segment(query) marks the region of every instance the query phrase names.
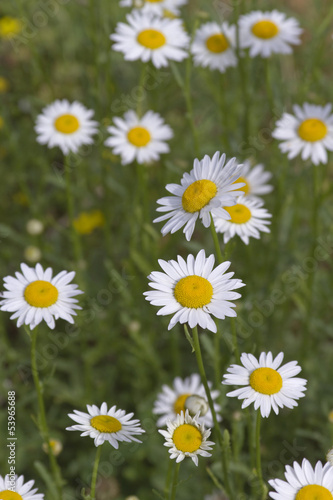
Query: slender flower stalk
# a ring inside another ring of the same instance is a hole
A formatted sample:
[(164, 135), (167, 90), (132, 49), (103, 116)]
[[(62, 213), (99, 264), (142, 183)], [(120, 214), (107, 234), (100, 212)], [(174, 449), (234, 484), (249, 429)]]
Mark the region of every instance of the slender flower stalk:
[(82, 258), (82, 251), (80, 238), (73, 224), (74, 222), (74, 203), (71, 182), (71, 168), (68, 154), (64, 157), (65, 177), (66, 187), (67, 207), (70, 227), (70, 231), (71, 239), (74, 251), (74, 257), (77, 265)]
[(95, 500), (95, 494), (97, 478), (99, 462), (101, 456), (102, 446), (98, 446), (97, 449), (94, 463), (92, 476), (90, 496), (91, 500)]
[(175, 463), (175, 465), (173, 479), (171, 494), (171, 496), (170, 500), (175, 500), (176, 498), (176, 489), (177, 491), (179, 472), (181, 463), (179, 462), (180, 463)]
[(216, 254), (219, 265), (220, 264), (223, 262), (223, 258), (221, 249), (214, 223), (214, 221), (212, 215), (213, 214), (210, 214), (211, 222), (210, 227), (213, 240)]
[(257, 411), (256, 422), (256, 470), (259, 481), (259, 498), (263, 498), (263, 493), (265, 489), (264, 486), (262, 471), (261, 462), (260, 436), (261, 415), (260, 411)]

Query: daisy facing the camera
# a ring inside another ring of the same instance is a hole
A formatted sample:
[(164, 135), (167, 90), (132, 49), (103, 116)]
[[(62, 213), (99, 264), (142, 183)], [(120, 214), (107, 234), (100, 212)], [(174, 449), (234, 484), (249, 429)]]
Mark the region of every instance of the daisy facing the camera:
[(44, 500), (44, 493), (37, 493), (37, 488), (33, 489), (34, 481), (35, 480), (31, 480), (25, 483), (24, 482), (24, 476), (15, 476), (15, 481), (13, 481), (12, 476), (8, 475), (4, 477), (0, 476), (0, 500)]

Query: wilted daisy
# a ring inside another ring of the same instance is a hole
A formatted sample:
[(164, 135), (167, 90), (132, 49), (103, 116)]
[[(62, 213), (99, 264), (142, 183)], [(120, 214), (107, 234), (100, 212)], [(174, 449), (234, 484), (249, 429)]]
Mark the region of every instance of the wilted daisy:
[(237, 199), (237, 203), (233, 206), (229, 207), (225, 207), (231, 218), (227, 220), (218, 217), (214, 217), (214, 223), (217, 232), (223, 233), (224, 243), (226, 243), (237, 234), (247, 246), (249, 243), (249, 238), (252, 237), (256, 239), (260, 239), (260, 231), (268, 233), (271, 232), (267, 226), (271, 223), (267, 219), (273, 216), (263, 207), (264, 203), (260, 200), (251, 198), (246, 196), (242, 196)]
[(252, 167), (251, 168), (251, 163), (249, 160), (245, 160), (243, 163), (239, 178), (236, 182), (241, 182), (245, 184), (240, 190), (244, 193), (245, 196), (258, 199), (262, 199), (259, 196), (270, 193), (273, 189), (273, 186), (267, 183), (272, 177), (271, 172), (265, 171), (263, 164), (258, 164)]
[[(160, 416), (156, 424), (159, 428), (165, 426), (168, 420), (175, 420), (177, 416), (183, 411), (189, 410), (190, 415), (194, 416), (200, 412), (197, 421), (203, 423), (208, 427), (213, 427), (214, 423), (207, 399), (204, 387), (201, 382), (201, 377), (197, 374), (193, 374), (185, 379), (176, 376), (171, 387), (167, 385), (162, 385), (162, 390), (158, 395), (154, 404), (153, 413)], [(215, 401), (214, 406), (218, 420), (222, 420), (218, 412), (222, 408)], [(211, 390), (212, 399), (215, 400), (220, 394), (218, 390)], [(212, 383), (208, 382), (210, 389), (212, 388)]]
[(189, 255), (186, 262), (181, 256), (177, 256), (177, 261), (171, 260), (167, 262), (161, 259), (158, 261), (161, 267), (165, 272), (153, 272), (147, 277), (152, 280), (149, 285), (154, 291), (145, 292), (146, 299), (153, 305), (162, 307), (156, 315), (168, 315), (173, 314), (168, 327), (169, 331), (177, 323), (183, 324), (187, 322), (192, 329), (197, 325), (213, 332), (217, 331), (216, 325), (211, 315), (223, 320), (227, 316), (233, 317), (238, 316), (232, 308), (236, 305), (230, 301), (242, 297), (239, 293), (231, 291), (246, 285), (239, 279), (231, 279), (233, 272), (225, 273), (230, 266), (231, 262), (225, 262), (219, 265), (213, 270), (215, 259), (214, 254), (206, 258), (203, 248), (196, 257)]
[(178, 463), (185, 459), (185, 457), (190, 457), (197, 467), (198, 463), (198, 455), (206, 457), (211, 456), (211, 448), (215, 443), (207, 440), (211, 433), (210, 429), (205, 430), (204, 425), (199, 423), (197, 416), (191, 418), (187, 409), (185, 413), (183, 412), (177, 416), (175, 421), (168, 420), (167, 425), (167, 430), (158, 430), (166, 439), (165, 446), (169, 447), (170, 458), (172, 459), (176, 458), (176, 462)]
[(314, 469), (308, 460), (303, 459), (301, 466), (295, 461), (292, 466), (286, 465), (285, 472), (285, 481), (278, 479), (268, 480), (269, 484), (276, 490), (269, 493), (270, 497), (276, 500), (329, 500), (333, 498), (333, 468), (328, 462), (323, 466), (319, 460)]
[(152, 221), (159, 222), (171, 219), (162, 227), (161, 234), (173, 233), (185, 226), (183, 231), (187, 240), (191, 239), (197, 219), (200, 218), (205, 227), (209, 227), (211, 220), (210, 215), (223, 218), (230, 219), (230, 215), (223, 207), (235, 205), (236, 200), (240, 193), (239, 188), (243, 187), (243, 183), (235, 183), (239, 177), (242, 166), (237, 164), (236, 159), (232, 159), (225, 164), (225, 153), (220, 158), (220, 153), (216, 152), (212, 159), (207, 155), (201, 161), (194, 159), (194, 167), (190, 172), (184, 174), (180, 184), (168, 184), (166, 188), (173, 196), (163, 197), (156, 202), (161, 206), (157, 208), (157, 212), (168, 212)]
[(180, 8), (187, 3), (187, 0), (120, 0), (120, 6), (125, 7), (130, 7), (141, 10), (144, 12), (149, 12), (158, 15), (162, 16), (166, 12), (170, 12), (174, 14), (180, 14)]
[(81, 431), (81, 436), (88, 436), (94, 439), (94, 443), (96, 447), (101, 445), (107, 440), (114, 448), (118, 449), (119, 445), (118, 443), (124, 441), (129, 442), (133, 441), (141, 443), (135, 436), (146, 432), (140, 426), (140, 421), (137, 419), (131, 420), (133, 413), (126, 414), (124, 410), (117, 409), (115, 405), (108, 410), (107, 403), (104, 402), (99, 409), (96, 405), (87, 405), (88, 414), (77, 410), (67, 416), (78, 423), (70, 427), (67, 427), (66, 430), (71, 431)]
[(144, 12), (135, 11), (127, 15), (128, 24), (122, 23), (118, 23), (115, 34), (109, 36), (115, 43), (112, 48), (123, 53), (125, 60), (136, 60), (140, 59), (144, 62), (152, 61), (153, 65), (158, 68), (168, 65), (168, 60), (181, 61), (189, 56), (186, 50), (189, 44), (189, 38), (184, 29), (181, 20), (163, 18)]
[(53, 271), (50, 267), (44, 271), (42, 266), (38, 263), (35, 268), (31, 268), (22, 262), (21, 266), (22, 274), (19, 272), (14, 273), (16, 277), (8, 276), (4, 278), (4, 286), (7, 290), (1, 293), (0, 310), (14, 313), (9, 319), (17, 319), (17, 325), (19, 328), (22, 324), (29, 325), (31, 330), (44, 320), (47, 324), (49, 328), (54, 329), (55, 325), (55, 320), (61, 318), (71, 323), (74, 323), (72, 316), (76, 314), (75, 309), (82, 309), (77, 304), (77, 299), (72, 298), (84, 292), (78, 290), (78, 285), (69, 283), (75, 277), (75, 272), (62, 271), (52, 278)]
[(240, 44), (241, 48), (249, 48), (251, 58), (259, 55), (265, 58), (269, 57), (272, 53), (277, 53), (288, 54), (292, 52), (292, 45), (296, 45), (300, 44), (300, 36), (303, 30), (301, 29), (297, 20), (293, 18), (287, 18), (285, 14), (276, 10), (270, 12), (254, 11), (240, 17), (239, 23), (240, 37)]
[(291, 159), (301, 154), (302, 160), (306, 160), (310, 158), (313, 164), (328, 163), (327, 150), (333, 151), (333, 123), (332, 104), (326, 104), (325, 106), (313, 105), (304, 102), (303, 106), (293, 105), (294, 115), (288, 113), (284, 113), (281, 119), (277, 121), (275, 130), (273, 131), (272, 136), (277, 139), (283, 141), (279, 146), (283, 153), (288, 153), (288, 158)]
[(15, 480), (12, 480), (8, 474), (4, 477), (0, 476), (0, 500), (43, 500), (45, 494), (39, 493), (35, 493), (38, 491), (37, 488), (32, 489), (34, 484), (34, 480), (31, 480), (25, 483), (24, 482), (24, 476), (15, 476)]
[(235, 52), (236, 26), (230, 26), (227, 22), (223, 22), (222, 25), (212, 22), (203, 24), (196, 32), (191, 49), (194, 59), (195, 65), (209, 68), (213, 70), (217, 69), (222, 73), (230, 66), (237, 66), (237, 59)]
[(61, 100), (57, 100), (43, 109), (41, 113), (37, 118), (35, 129), (38, 135), (37, 140), (40, 144), (46, 144), (50, 148), (58, 146), (66, 156), (70, 152), (76, 153), (81, 145), (85, 145), (93, 143), (92, 137), (97, 131), (98, 122), (91, 120), (94, 112), (85, 108), (82, 104), (76, 101), (72, 103), (65, 99)]
[(246, 386), (226, 394), (229, 397), (238, 397), (238, 399), (243, 399), (242, 408), (247, 408), (253, 401), (255, 410), (260, 409), (262, 417), (268, 417), (272, 409), (278, 415), (279, 409), (285, 407), (292, 408), (298, 405), (296, 400), (304, 396), (303, 392), (306, 390), (306, 380), (301, 378), (295, 377), (301, 370), (296, 361), (292, 361), (280, 367), (284, 356), (282, 352), (277, 355), (274, 360), (271, 352), (266, 353), (262, 352), (260, 356), (259, 361), (251, 354), (242, 353), (241, 358), (241, 362), (244, 366), (232, 365), (226, 370), (230, 373), (225, 374), (222, 383), (228, 385), (237, 385)]
[(169, 145), (165, 142), (173, 137), (173, 132), (171, 128), (165, 124), (163, 119), (159, 114), (149, 110), (142, 118), (139, 118), (135, 111), (131, 110), (125, 113), (124, 118), (114, 117), (114, 122), (115, 126), (108, 127), (108, 132), (112, 135), (105, 141), (105, 145), (111, 147), (114, 154), (120, 154), (123, 165), (131, 163), (135, 160), (139, 163), (148, 163), (158, 160), (161, 154), (169, 152)]

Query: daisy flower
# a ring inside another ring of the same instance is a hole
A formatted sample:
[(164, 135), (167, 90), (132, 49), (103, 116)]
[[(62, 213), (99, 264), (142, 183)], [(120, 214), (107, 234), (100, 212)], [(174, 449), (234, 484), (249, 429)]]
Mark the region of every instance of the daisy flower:
[(189, 56), (186, 50), (189, 44), (189, 38), (184, 29), (181, 20), (163, 18), (144, 12), (135, 11), (127, 15), (128, 24), (122, 23), (118, 23), (115, 34), (110, 35), (110, 39), (114, 41), (113, 49), (122, 52), (126, 60), (140, 60), (144, 62), (152, 61), (153, 65), (157, 68), (168, 66), (168, 60), (181, 61)]
[[(153, 413), (160, 416), (156, 424), (159, 428), (165, 426), (168, 420), (174, 420), (183, 410), (184, 414), (187, 408), (191, 414), (197, 414), (200, 410), (200, 414), (197, 420), (200, 423), (204, 423), (208, 428), (214, 425), (211, 411), (208, 404), (204, 387), (201, 382), (201, 377), (197, 374), (194, 374), (184, 379), (177, 377), (173, 380), (172, 388), (167, 385), (162, 385), (162, 390), (158, 395), (154, 404)], [(220, 394), (218, 390), (211, 390), (212, 399), (215, 400)], [(221, 409), (220, 405), (214, 402), (214, 407), (217, 414)], [(212, 383), (208, 382), (210, 389), (212, 388)], [(221, 417), (217, 415), (220, 421)], [(191, 410), (194, 406), (194, 411)]]
[(187, 0), (120, 0), (120, 6), (125, 7), (129, 7), (139, 9), (143, 11), (155, 14), (161, 16), (166, 12), (170, 12), (173, 14), (180, 14), (180, 8), (187, 3)]
[(139, 164), (156, 161), (160, 158), (160, 154), (168, 153), (170, 149), (166, 141), (173, 137), (173, 132), (171, 128), (165, 124), (163, 119), (159, 114), (149, 110), (141, 119), (134, 111), (130, 110), (125, 113), (124, 119), (117, 117), (113, 118), (115, 126), (108, 127), (108, 132), (112, 135), (105, 141), (105, 145), (111, 147), (114, 154), (120, 154), (123, 166), (136, 160)]
[(245, 160), (242, 166), (239, 179), (236, 181), (244, 183), (244, 186), (240, 190), (248, 197), (259, 199), (261, 195), (267, 194), (273, 191), (273, 186), (267, 183), (272, 177), (272, 174), (269, 172), (264, 170), (264, 166), (261, 164), (254, 165), (251, 169), (251, 164), (249, 160)]
[(53, 271), (50, 267), (44, 271), (42, 266), (38, 263), (35, 268), (31, 268), (22, 262), (21, 266), (22, 274), (19, 272), (14, 273), (16, 277), (8, 276), (4, 278), (4, 286), (7, 290), (1, 293), (0, 310), (14, 313), (9, 319), (17, 319), (17, 328), (23, 324), (30, 325), (31, 330), (44, 320), (47, 324), (49, 328), (54, 329), (55, 325), (55, 319), (62, 318), (70, 323), (74, 323), (72, 316), (76, 314), (75, 309), (82, 309), (77, 304), (77, 299), (72, 298), (84, 292), (78, 290), (78, 285), (73, 284), (69, 284), (75, 275), (75, 272), (62, 271), (52, 278)]
[(291, 45), (296, 45), (300, 44), (300, 36), (303, 30), (301, 29), (297, 20), (293, 18), (287, 18), (285, 14), (276, 10), (270, 12), (254, 11), (240, 17), (239, 23), (240, 41), (240, 48), (250, 48), (250, 56), (254, 57), (259, 55), (264, 58), (268, 57), (273, 53), (290, 54), (292, 51)]
[(260, 230), (267, 233), (271, 232), (267, 226), (271, 222), (265, 219), (272, 217), (263, 206), (264, 203), (260, 200), (249, 198), (251, 197), (242, 196), (237, 199), (237, 204), (231, 207), (225, 207), (231, 218), (230, 220), (214, 217), (214, 223), (217, 232), (223, 233), (224, 243), (226, 243), (237, 234), (247, 246), (249, 243), (249, 238), (252, 237), (256, 239), (260, 239)]
[(279, 146), (282, 152), (288, 154), (289, 159), (295, 158), (300, 153), (303, 161), (310, 158), (313, 164), (328, 163), (327, 150), (333, 151), (333, 123), (332, 104), (326, 104), (325, 106), (313, 105), (304, 102), (303, 106), (293, 105), (294, 115), (288, 113), (284, 113), (281, 119), (277, 121), (275, 129), (271, 135), (276, 139), (283, 141)]
[(270, 497), (276, 500), (312, 500), (316, 499), (325, 500), (329, 500), (333, 498), (333, 468), (328, 462), (323, 466), (319, 460), (314, 469), (308, 460), (303, 459), (301, 466), (295, 461), (292, 466), (286, 465), (285, 472), (285, 481), (278, 479), (268, 480), (269, 484), (276, 490), (269, 493)]
[(41, 113), (37, 118), (35, 129), (38, 135), (37, 140), (40, 144), (46, 144), (50, 148), (57, 146), (61, 149), (65, 156), (70, 152), (76, 153), (81, 145), (93, 144), (92, 135), (96, 134), (98, 123), (91, 119), (94, 112), (85, 108), (82, 104), (76, 101), (72, 103), (65, 99), (61, 100), (57, 100), (43, 109)]
[(242, 165), (238, 165), (234, 157), (225, 165), (225, 153), (220, 158), (220, 153), (216, 152), (212, 159), (207, 155), (201, 161), (194, 159), (194, 167), (189, 173), (185, 173), (180, 184), (167, 184), (166, 189), (173, 195), (159, 199), (157, 203), (162, 206), (157, 208), (157, 212), (165, 212), (167, 213), (155, 219), (155, 223), (170, 219), (161, 229), (163, 236), (170, 232), (173, 233), (185, 226), (183, 231), (187, 240), (191, 239), (197, 219), (200, 218), (205, 227), (209, 227), (211, 222), (210, 215), (223, 218), (230, 219), (230, 215), (223, 207), (235, 205), (240, 193), (238, 189), (242, 187), (244, 183), (235, 183), (239, 177)]
[(253, 401), (255, 410), (260, 409), (262, 417), (268, 417), (272, 409), (278, 415), (279, 409), (285, 407), (292, 408), (298, 405), (296, 400), (304, 396), (303, 392), (306, 390), (306, 380), (301, 378), (295, 377), (301, 370), (296, 361), (292, 361), (282, 366), (281, 365), (284, 355), (281, 351), (274, 360), (271, 352), (266, 353), (262, 352), (260, 356), (259, 361), (251, 354), (242, 353), (241, 358), (241, 362), (244, 366), (232, 365), (226, 370), (230, 373), (225, 374), (222, 383), (228, 385), (237, 385), (246, 386), (226, 394), (229, 397), (238, 397), (238, 399), (243, 399), (242, 408), (247, 408)]
[(0, 476), (0, 496), (1, 500), (43, 500), (45, 494), (37, 493), (37, 488), (32, 489), (34, 484), (34, 480), (31, 480), (25, 483), (24, 482), (24, 476), (16, 476), (14, 481), (8, 474), (4, 477)]
[(186, 410), (185, 415), (183, 411), (173, 422), (169, 420), (167, 423), (167, 430), (158, 430), (165, 437), (166, 441), (164, 445), (169, 448), (170, 459), (176, 458), (176, 462), (178, 463), (185, 459), (185, 457), (190, 457), (197, 467), (198, 464), (198, 455), (206, 457), (211, 456), (211, 448), (215, 443), (207, 440), (211, 433), (210, 429), (205, 430), (204, 425), (198, 422), (197, 416), (192, 418), (189, 414), (188, 410)]
[(201, 26), (196, 32), (191, 48), (191, 52), (194, 57), (194, 62), (196, 66), (207, 67), (212, 70), (218, 69), (223, 74), (228, 66), (237, 66), (237, 58), (235, 54), (236, 27), (224, 22), (220, 25), (214, 22), (208, 22)]
[(211, 315), (223, 320), (227, 316), (233, 317), (238, 316), (232, 308), (236, 305), (229, 301), (237, 299), (242, 296), (233, 290), (245, 286), (240, 279), (231, 279), (233, 272), (225, 273), (231, 263), (225, 262), (219, 265), (213, 270), (215, 259), (214, 254), (206, 258), (203, 248), (196, 257), (189, 255), (186, 262), (181, 256), (177, 256), (177, 261), (171, 260), (167, 262), (161, 259), (158, 261), (161, 267), (165, 272), (153, 272), (147, 277), (152, 280), (149, 284), (154, 291), (145, 292), (146, 299), (153, 305), (162, 307), (156, 315), (173, 315), (168, 326), (168, 330), (174, 327), (177, 322), (181, 324), (188, 323), (191, 329), (198, 325), (213, 332), (217, 331), (216, 325)]
[(133, 441), (141, 443), (135, 436), (146, 432), (140, 426), (140, 421), (136, 419), (132, 420), (133, 413), (126, 414), (124, 410), (117, 409), (115, 405), (108, 410), (107, 404), (104, 402), (99, 409), (96, 405), (87, 405), (88, 414), (77, 410), (67, 416), (78, 423), (70, 427), (67, 427), (66, 430), (71, 431), (81, 431), (81, 436), (89, 436), (94, 439), (94, 443), (96, 447), (101, 445), (107, 440), (116, 450), (120, 445), (117, 443), (124, 441), (129, 442)]

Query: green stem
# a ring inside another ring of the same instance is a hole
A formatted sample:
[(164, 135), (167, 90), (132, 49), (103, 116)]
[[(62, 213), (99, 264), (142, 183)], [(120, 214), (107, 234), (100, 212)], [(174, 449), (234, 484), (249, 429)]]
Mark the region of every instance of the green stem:
[(80, 239), (78, 234), (74, 226), (74, 203), (72, 191), (71, 186), (71, 169), (68, 154), (64, 159), (65, 175), (66, 187), (67, 207), (70, 226), (70, 231), (71, 239), (74, 251), (74, 257), (78, 265), (82, 257), (82, 252)]
[(200, 155), (200, 151), (198, 133), (196, 128), (194, 119), (192, 99), (191, 90), (191, 58), (189, 57), (186, 62), (186, 73), (185, 78), (184, 95), (186, 103), (188, 119), (192, 133), (193, 138), (195, 155), (199, 159)]
[(142, 118), (143, 110), (143, 104), (145, 96), (145, 83), (148, 67), (148, 63), (144, 63), (141, 71), (139, 83), (139, 95), (137, 103), (137, 109), (136, 111), (139, 119)]
[(92, 476), (91, 485), (90, 496), (91, 500), (95, 500), (95, 493), (97, 478), (98, 468), (101, 455), (102, 447), (102, 445), (101, 445), (97, 447), (97, 450), (94, 463)]
[(269, 58), (265, 58), (264, 65), (265, 63), (265, 74), (266, 88), (267, 96), (271, 114), (274, 112), (274, 98), (271, 77), (270, 73), (271, 73), (270, 65), (271, 63), (271, 59)]
[(171, 477), (174, 463), (168, 456), (168, 467), (164, 491), (165, 500), (167, 500), (169, 499), (170, 487)]
[(180, 465), (180, 463), (177, 463), (175, 467), (173, 479), (171, 494), (170, 500), (175, 500), (176, 496), (176, 492), (178, 484), (178, 480)]
[(36, 354), (36, 347), (38, 331), (37, 326), (31, 331), (26, 331), (31, 337), (31, 365), (34, 384), (37, 392), (38, 404), (38, 424), (43, 441), (48, 447), (48, 453), (50, 465), (56, 486), (58, 496), (58, 500), (62, 500), (62, 480), (60, 471), (50, 443), (50, 437), (46, 417), (45, 407), (43, 397), (43, 386), (40, 381), (37, 367)]
[(234, 353), (237, 361), (241, 360), (240, 359), (240, 356), (238, 346), (237, 334), (236, 327), (236, 319), (235, 317), (231, 317), (230, 320), (232, 335), (234, 347)]
[(239, 25), (238, 20), (244, 9), (244, 1), (237, 1), (235, 5), (236, 32), (236, 53), (238, 61), (239, 74), (243, 105), (244, 112), (243, 121), (243, 139), (246, 144), (249, 140), (250, 134), (250, 108), (251, 102), (249, 97), (248, 86), (248, 68), (246, 67), (247, 57), (242, 57), (240, 48), (239, 31)]
[(260, 410), (257, 411), (256, 424), (256, 470), (259, 481), (260, 490), (259, 497), (260, 498), (261, 498), (264, 491), (264, 486), (262, 473), (261, 462), (260, 438), (260, 431), (261, 417)]
[(211, 220), (210, 228), (213, 239), (215, 250), (218, 262), (219, 262), (220, 265), (223, 261), (223, 258), (219, 242), (217, 233), (215, 228), (214, 221), (212, 215), (213, 214), (210, 214)]

